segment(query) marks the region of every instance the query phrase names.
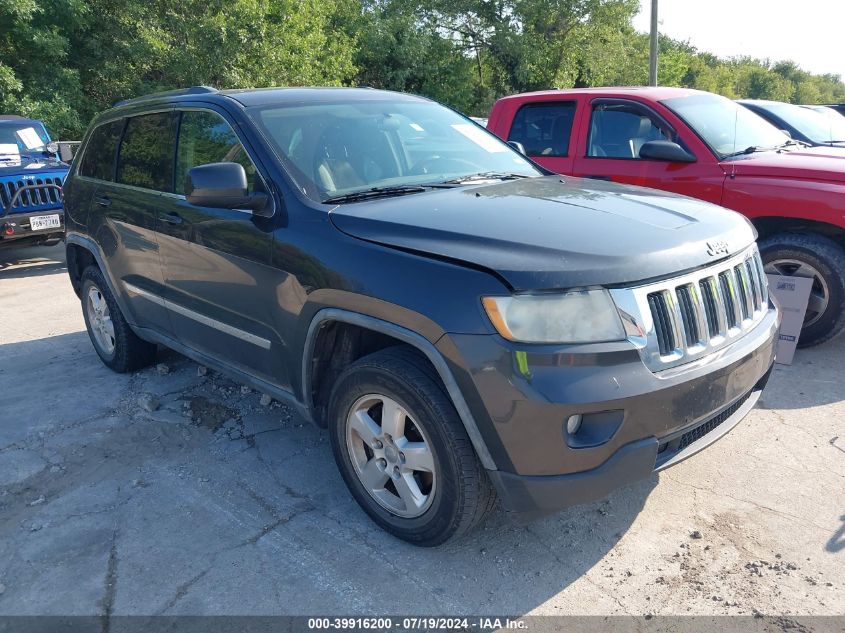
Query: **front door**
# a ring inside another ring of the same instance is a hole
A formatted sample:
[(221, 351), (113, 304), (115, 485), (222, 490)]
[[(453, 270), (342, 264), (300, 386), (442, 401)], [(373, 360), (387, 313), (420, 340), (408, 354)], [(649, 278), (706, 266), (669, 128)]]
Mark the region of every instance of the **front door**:
[(190, 204), (185, 197), (184, 178), (191, 167), (218, 162), (238, 162), (246, 169), (250, 190), (266, 189), (264, 182), (231, 126), (220, 114), (209, 110), (187, 110), (180, 113), (176, 164), (175, 193), (160, 210), (158, 221), (158, 236), (164, 268), (168, 303), (177, 341), (265, 380), (278, 384), (282, 379), (278, 374), (281, 360), (280, 342), (272, 328), (272, 296), (276, 283), (277, 271), (270, 267), (271, 233), (268, 220), (243, 210), (201, 207)]
[(649, 107), (631, 100), (598, 98), (591, 101), (587, 134), (582, 136), (582, 146), (577, 153), (572, 171), (573, 175), (647, 187), (683, 194), (719, 204), (721, 197), (725, 174), (710, 156), (697, 156), (696, 162), (674, 162), (641, 158), (638, 151), (648, 141), (665, 140), (684, 144), (671, 125)]

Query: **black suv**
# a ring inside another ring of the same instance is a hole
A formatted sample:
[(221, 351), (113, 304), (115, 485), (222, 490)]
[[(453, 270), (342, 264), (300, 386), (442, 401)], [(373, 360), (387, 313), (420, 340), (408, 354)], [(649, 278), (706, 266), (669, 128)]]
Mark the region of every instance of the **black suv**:
[(709, 204), (656, 191), (550, 175), (468, 118), (424, 98), (368, 89), (280, 89), (222, 91), (200, 87), (123, 102), (93, 121), (65, 184), (68, 270), (96, 351), (108, 367), (123, 373), (152, 362), (160, 343), (295, 407), (303, 417), (328, 428), (335, 460), (352, 494), (374, 521), (397, 537), (425, 546), (439, 543), (476, 525), (498, 499), (507, 510), (541, 513), (597, 498), (690, 456), (727, 432), (753, 407), (770, 373), (779, 316), (769, 301), (752, 228), (741, 215)]

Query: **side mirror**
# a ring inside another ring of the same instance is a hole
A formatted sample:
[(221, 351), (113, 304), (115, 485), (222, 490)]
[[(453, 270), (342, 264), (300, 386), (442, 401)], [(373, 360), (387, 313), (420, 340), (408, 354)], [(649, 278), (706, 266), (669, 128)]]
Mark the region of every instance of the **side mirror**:
[(506, 142), (521, 154), (523, 155), (527, 155), (526, 149), (522, 143), (517, 141), (510, 140)]
[(259, 192), (249, 193), (246, 173), (242, 165), (231, 162), (221, 162), (202, 165), (191, 168), (186, 176), (184, 189), (187, 201), (192, 205), (216, 208), (251, 210), (256, 216), (271, 217), (273, 213), (269, 195)]
[(689, 163), (696, 162), (696, 157), (683, 148), (678, 143), (662, 140), (657, 140), (644, 143), (640, 149), (639, 154), (640, 158), (673, 162), (682, 162)]

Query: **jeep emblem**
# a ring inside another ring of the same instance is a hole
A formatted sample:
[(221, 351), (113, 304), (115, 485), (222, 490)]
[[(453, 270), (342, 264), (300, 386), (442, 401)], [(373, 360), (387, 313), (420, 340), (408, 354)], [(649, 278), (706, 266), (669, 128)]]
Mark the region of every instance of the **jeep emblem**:
[(711, 256), (716, 256), (722, 254), (728, 254), (729, 250), (727, 242), (720, 240), (718, 241), (708, 241), (706, 244), (708, 248), (707, 254)]

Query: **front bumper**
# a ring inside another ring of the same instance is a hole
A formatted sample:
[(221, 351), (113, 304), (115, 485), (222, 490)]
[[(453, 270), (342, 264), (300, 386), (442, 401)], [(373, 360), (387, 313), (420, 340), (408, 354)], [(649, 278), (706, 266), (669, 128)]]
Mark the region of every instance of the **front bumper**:
[[(471, 392), (467, 400), (499, 470), (488, 471), (505, 509), (524, 512), (549, 512), (604, 497), (618, 487), (643, 479), (698, 452), (727, 433), (752, 409), (768, 379), (774, 356), (779, 317), (773, 308), (755, 328), (729, 347), (685, 365), (653, 374), (627, 342), (560, 348), (515, 345), (493, 336), (453, 336), (439, 344), (447, 359), (452, 359), (464, 393)], [(591, 441), (579, 444), (565, 429), (568, 417), (577, 413), (597, 422)]]
[[(0, 217), (0, 246), (12, 243), (18, 244), (25, 243), (38, 243), (63, 237), (65, 231), (64, 212), (62, 208), (57, 208), (21, 213), (11, 213)], [(59, 215), (59, 227), (37, 230), (32, 230), (32, 217)]]

